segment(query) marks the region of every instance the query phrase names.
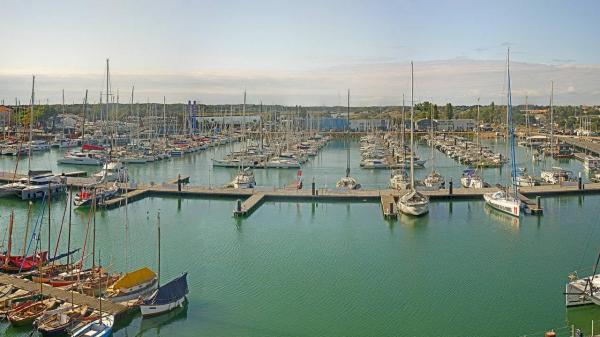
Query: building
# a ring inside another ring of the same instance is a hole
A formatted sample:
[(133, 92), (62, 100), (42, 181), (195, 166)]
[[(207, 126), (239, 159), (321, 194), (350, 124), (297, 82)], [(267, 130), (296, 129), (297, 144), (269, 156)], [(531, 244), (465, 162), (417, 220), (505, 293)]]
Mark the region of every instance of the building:
[(435, 131), (447, 132), (458, 131), (471, 131), (475, 130), (476, 126), (475, 120), (471, 119), (453, 119), (451, 120), (434, 120)]
[(197, 125), (202, 125), (203, 123), (207, 125), (218, 125), (222, 124), (227, 125), (233, 125), (234, 127), (238, 127), (242, 125), (245, 119), (246, 125), (258, 125), (260, 122), (260, 115), (246, 115), (245, 117), (241, 115), (235, 115), (233, 116), (217, 116), (203, 117), (197, 116), (196, 119)]
[(350, 120), (350, 130), (362, 132), (374, 130), (380, 130), (385, 131), (389, 129), (390, 125), (389, 120), (385, 119), (356, 119), (354, 120)]
[(347, 119), (343, 118), (338, 118), (326, 117), (324, 118), (320, 118), (318, 124), (319, 122), (319, 127), (321, 131), (345, 131), (348, 125)]

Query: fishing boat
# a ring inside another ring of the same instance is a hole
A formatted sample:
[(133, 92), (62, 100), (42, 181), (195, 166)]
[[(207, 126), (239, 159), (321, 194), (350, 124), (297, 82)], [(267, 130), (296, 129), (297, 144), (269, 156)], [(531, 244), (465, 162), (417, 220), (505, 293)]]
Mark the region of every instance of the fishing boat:
[(507, 56), (508, 60), (507, 61), (507, 92), (508, 97), (507, 102), (508, 129), (509, 143), (510, 141), (511, 177), (512, 193), (507, 190), (509, 189), (502, 189), (498, 191), (484, 194), (484, 199), (487, 205), (491, 206), (491, 207), (514, 216), (519, 217), (522, 204), (520, 200), (517, 196), (517, 186), (515, 182), (517, 175), (515, 152), (515, 137), (512, 116), (512, 99), (511, 92), (510, 69), (510, 65), (509, 56)]
[(350, 176), (350, 147), (349, 138), (348, 131), (349, 133), (350, 113), (350, 91), (348, 88), (347, 105), (347, 118), (346, 135), (345, 142), (347, 153), (347, 160), (346, 175), (336, 182), (336, 187), (342, 189), (349, 190), (353, 190), (360, 189), (361, 185), (357, 181), (356, 179)]
[(20, 308), (11, 312), (7, 316), (8, 321), (9, 319), (11, 325), (18, 327), (31, 325), (35, 319), (42, 315), (46, 310), (50, 310), (57, 306), (60, 303), (54, 299), (46, 299), (31, 303), (31, 304)]
[[(183, 273), (182, 275), (163, 285), (158, 285), (158, 288), (149, 298), (145, 299), (140, 307), (141, 311), (143, 317), (147, 317), (159, 315), (170, 311), (178, 307), (182, 307), (186, 299), (186, 295), (188, 294), (187, 273)], [(160, 212), (157, 217), (158, 249), (158, 283), (160, 284), (160, 259), (161, 253), (160, 236)]]
[[(414, 156), (411, 156), (410, 175), (410, 187), (407, 193), (406, 193), (400, 197), (397, 203), (398, 208), (402, 213), (415, 216), (419, 216), (428, 213), (429, 209), (429, 198), (416, 190), (414, 172)], [(411, 61), (411, 123), (410, 146), (411, 150), (414, 149), (414, 128), (415, 130), (414, 121), (414, 71), (413, 64)]]

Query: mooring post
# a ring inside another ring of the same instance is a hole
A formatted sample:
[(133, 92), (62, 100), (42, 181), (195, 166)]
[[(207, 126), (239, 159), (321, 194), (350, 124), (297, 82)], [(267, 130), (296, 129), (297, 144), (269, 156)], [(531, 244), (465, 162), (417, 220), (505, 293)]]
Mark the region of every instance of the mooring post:
[(449, 183), (449, 195), (452, 195), (453, 193), (453, 181), (451, 176)]
[(178, 176), (177, 182), (178, 188), (178, 192), (181, 192), (181, 176), (179, 173)]
[(389, 207), (390, 207), (389, 212), (390, 215), (394, 214), (394, 203), (392, 202), (390, 202)]
[(237, 199), (237, 204), (236, 208), (238, 213), (241, 213), (242, 207), (242, 203), (241, 199)]
[(311, 188), (311, 195), (314, 196), (315, 196), (316, 187), (315, 185), (314, 176), (312, 181)]
[(578, 177), (578, 188), (580, 191), (583, 187), (582, 180), (581, 172), (579, 172)]
[(541, 209), (541, 198), (540, 196), (536, 196), (536, 205), (538, 209)]

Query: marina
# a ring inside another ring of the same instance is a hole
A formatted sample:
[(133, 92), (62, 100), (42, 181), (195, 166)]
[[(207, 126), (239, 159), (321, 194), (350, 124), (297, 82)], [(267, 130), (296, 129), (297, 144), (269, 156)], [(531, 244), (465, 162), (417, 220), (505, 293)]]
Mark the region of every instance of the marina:
[(524, 2), (515, 1), (458, 3), (438, 1), (320, 2), (143, 1), (109, 2), (7, 2), (0, 28), (8, 38), (0, 66), (0, 337), (135, 337), (296, 336), (600, 337), (600, 91), (599, 25), (594, 25), (600, 3)]

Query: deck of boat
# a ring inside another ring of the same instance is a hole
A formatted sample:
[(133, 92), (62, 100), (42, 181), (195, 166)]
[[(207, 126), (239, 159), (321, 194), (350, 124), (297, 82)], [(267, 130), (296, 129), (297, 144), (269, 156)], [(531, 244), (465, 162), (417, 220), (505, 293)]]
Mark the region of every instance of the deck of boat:
[(7, 285), (11, 285), (17, 288), (31, 292), (40, 293), (40, 287), (43, 294), (50, 297), (67, 302), (73, 301), (74, 305), (87, 306), (98, 311), (102, 310), (103, 313), (107, 313), (118, 317), (129, 309), (127, 306), (96, 298), (79, 293), (73, 292), (50, 286), (51, 285), (36, 283), (26, 279), (20, 278), (10, 274), (0, 273), (0, 284)]

